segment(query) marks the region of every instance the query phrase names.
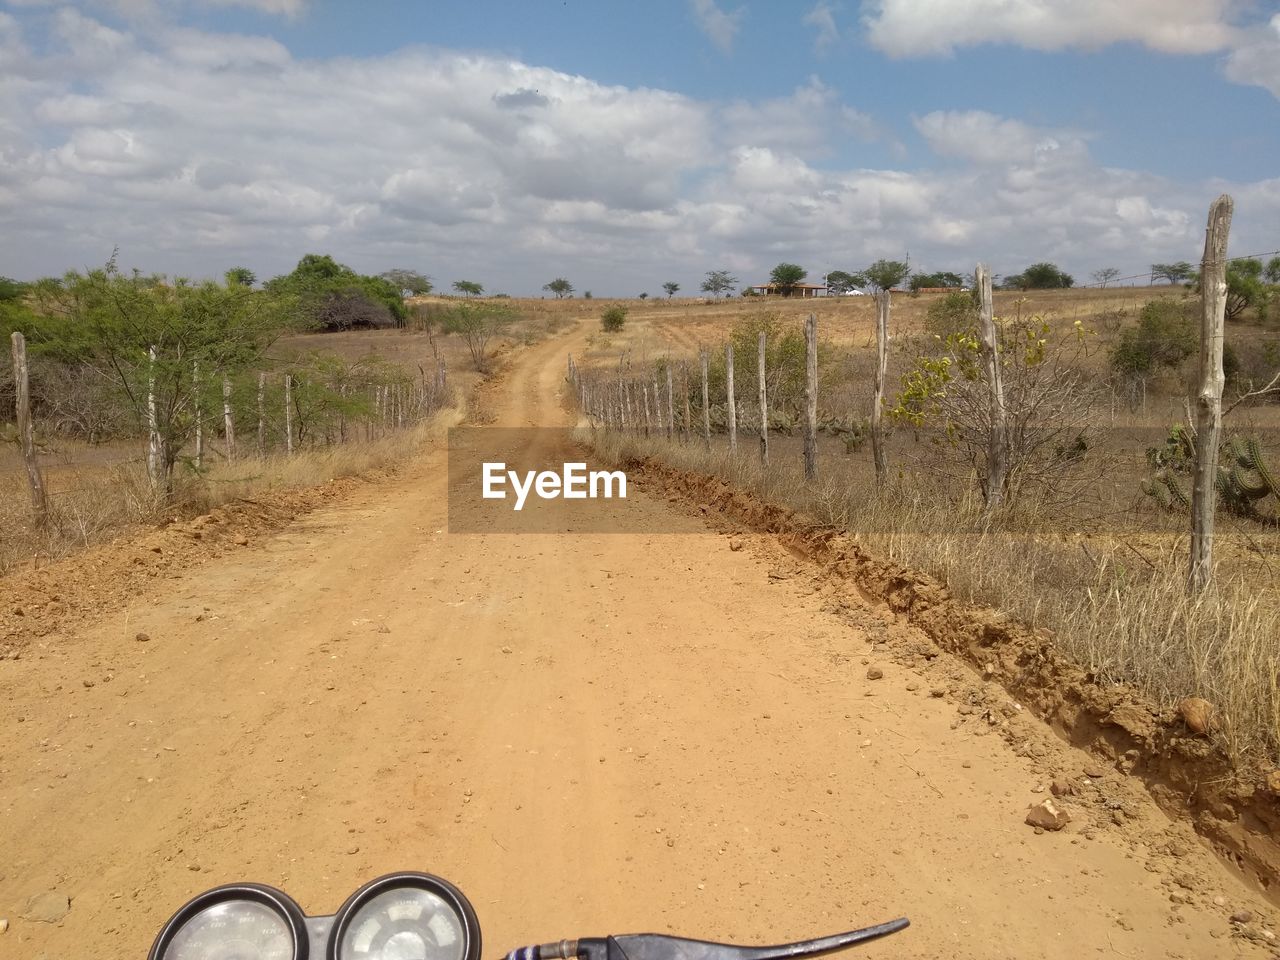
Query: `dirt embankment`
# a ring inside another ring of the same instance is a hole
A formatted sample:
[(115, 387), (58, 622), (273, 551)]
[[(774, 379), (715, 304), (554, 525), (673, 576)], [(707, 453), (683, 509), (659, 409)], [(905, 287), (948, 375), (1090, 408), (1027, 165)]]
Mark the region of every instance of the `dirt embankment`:
[[(629, 461), (625, 468), (641, 488), (700, 505), (701, 512), (777, 537), (794, 553), (821, 565), (827, 576), (848, 586), (849, 610), (864, 608), (866, 599), (882, 602), (921, 631), (932, 644), (964, 659), (988, 679), (999, 683), (1071, 744), (1088, 750), (1105, 763), (1142, 781), (1162, 809), (1171, 816), (1188, 818), (1203, 837), (1273, 902), (1280, 896), (1280, 771), (1235, 769), (1224, 751), (1207, 737), (1192, 732), (1177, 711), (1160, 708), (1125, 685), (1100, 685), (1088, 672), (1059, 653), (1049, 631), (1031, 629), (992, 610), (960, 602), (933, 578), (869, 554), (852, 536), (742, 492), (720, 478), (687, 472), (650, 459)], [(902, 663), (924, 662), (937, 654), (929, 645), (906, 639), (895, 644), (894, 655)]]

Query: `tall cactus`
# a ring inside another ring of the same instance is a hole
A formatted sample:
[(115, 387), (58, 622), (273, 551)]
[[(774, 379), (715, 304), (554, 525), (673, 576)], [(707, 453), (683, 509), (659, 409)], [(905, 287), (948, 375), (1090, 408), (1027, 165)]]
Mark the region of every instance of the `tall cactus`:
[[(1223, 444), (1221, 461), (1215, 483), (1221, 501), (1225, 507), (1235, 513), (1255, 519), (1259, 518), (1258, 503), (1270, 495), (1280, 501), (1280, 485), (1256, 438), (1235, 436)], [(1140, 482), (1141, 491), (1166, 509), (1189, 509), (1190, 500), (1177, 475), (1187, 472), (1195, 459), (1194, 440), (1185, 428), (1175, 426), (1163, 448), (1152, 448), (1147, 451), (1148, 460), (1155, 469), (1152, 475)]]

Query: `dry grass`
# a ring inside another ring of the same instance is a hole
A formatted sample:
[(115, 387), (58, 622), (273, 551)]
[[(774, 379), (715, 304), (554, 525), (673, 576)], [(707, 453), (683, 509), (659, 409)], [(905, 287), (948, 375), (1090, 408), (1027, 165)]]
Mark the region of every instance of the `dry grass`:
[(983, 525), (978, 502), (939, 496), (936, 490), (910, 480), (877, 496), (873, 482), (823, 465), (824, 478), (812, 486), (803, 483), (798, 457), (780, 458), (763, 470), (746, 437), (747, 453), (731, 458), (720, 439), (708, 454), (699, 443), (684, 444), (597, 432), (597, 444), (606, 457), (654, 456), (682, 469), (716, 475), (759, 496), (850, 531), (873, 553), (938, 577), (959, 599), (993, 606), (1032, 626), (1051, 628), (1061, 649), (1104, 681), (1131, 682), (1160, 704), (1171, 705), (1188, 694), (1202, 696), (1216, 705), (1222, 720), (1220, 740), (1238, 763), (1280, 761), (1280, 603), (1273, 588), (1259, 589), (1260, 578), (1271, 581), (1266, 555), (1280, 553), (1280, 535), (1269, 533), (1259, 545), (1257, 532), (1229, 525), (1221, 533), (1214, 591), (1192, 598), (1186, 591), (1187, 535), (1176, 530), (1174, 518), (1163, 521), (1164, 531), (1148, 529), (1138, 544), (1112, 536), (1068, 533), (1054, 517), (1019, 516), (1017, 533)]
[(117, 458), (105, 462), (100, 450), (64, 445), (61, 455), (65, 463), (55, 471), (49, 524), (37, 526), (25, 485), (25, 476), (9, 462), (0, 463), (0, 572), (0, 576), (28, 564), (52, 560), (176, 516), (194, 516), (232, 500), (261, 497), (275, 491), (318, 485), (336, 479), (394, 467), (441, 437), (457, 417), (456, 411), (444, 411), (426, 422), (372, 439), (331, 446), (306, 447), (289, 457), (283, 455), (215, 462), (203, 475), (179, 477), (173, 498), (166, 504), (159, 503), (150, 490), (141, 460), (121, 458), (127, 446), (113, 445)]

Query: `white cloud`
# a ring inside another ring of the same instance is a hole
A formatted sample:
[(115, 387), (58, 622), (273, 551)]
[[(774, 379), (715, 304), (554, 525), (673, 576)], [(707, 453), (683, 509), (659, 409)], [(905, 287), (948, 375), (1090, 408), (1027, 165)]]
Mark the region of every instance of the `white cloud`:
[(1134, 42), (1165, 53), (1200, 54), (1227, 49), (1239, 36), (1228, 17), (1239, 4), (1236, 0), (1039, 0), (874, 0), (865, 19), (872, 44), (892, 56), (946, 55), (958, 47), (1005, 41), (1038, 50), (1093, 49), (1120, 42)]
[(726, 53), (731, 51), (735, 37), (740, 27), (743, 14), (742, 8), (731, 12), (721, 9), (714, 0), (690, 0), (691, 6), (699, 27), (717, 47)]
[(1280, 14), (1276, 14), (1266, 26), (1255, 29), (1230, 53), (1225, 66), (1226, 76), (1234, 82), (1263, 87), (1276, 97), (1280, 99)]
[(815, 42), (815, 51), (820, 55), (840, 40), (840, 33), (836, 23), (833, 8), (826, 0), (820, 0), (802, 19), (802, 23), (815, 29), (816, 33)]
[(253, 9), (266, 14), (290, 17), (295, 17), (302, 13), (307, 5), (307, 0), (201, 0), (207, 6), (236, 7), (247, 9)]
[[(208, 277), (243, 262), (264, 276), (289, 270), (303, 252), (328, 252), (362, 270), (412, 265), (442, 279), (467, 276), (512, 293), (537, 291), (549, 276), (565, 275), (600, 292), (634, 293), (667, 277), (691, 286), (704, 270), (721, 266), (755, 279), (783, 258), (819, 270), (857, 267), (907, 248), (928, 267), (959, 270), (981, 257), (1010, 272), (1042, 258), (1085, 273), (1105, 261), (1132, 267), (1168, 259), (1194, 259), (1204, 207), (1221, 185), (1175, 184), (1144, 173), (1103, 168), (1091, 156), (1086, 132), (1035, 126), (981, 111), (938, 111), (913, 121), (932, 153), (914, 170), (870, 169), (833, 159), (868, 140), (890, 141), (874, 121), (815, 78), (782, 98), (714, 103), (659, 90), (613, 86), (508, 59), (417, 48), (384, 56), (300, 59), (272, 39), (151, 26), (145, 34), (114, 30), (66, 10), (44, 14), (65, 37), (37, 56), (11, 17), (0, 20), (0, 259), (6, 272), (26, 277), (104, 261), (118, 243), (128, 266)], [(1279, 182), (1231, 185), (1238, 202), (1232, 245), (1266, 244), (1280, 215)]]

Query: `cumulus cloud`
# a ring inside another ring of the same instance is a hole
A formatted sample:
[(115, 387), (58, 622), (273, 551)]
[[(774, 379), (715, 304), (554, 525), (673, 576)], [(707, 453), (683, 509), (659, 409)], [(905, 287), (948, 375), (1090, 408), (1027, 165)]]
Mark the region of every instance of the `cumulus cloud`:
[(721, 9), (714, 0), (690, 0), (695, 18), (700, 28), (716, 46), (726, 53), (730, 52), (741, 23), (743, 12), (741, 8), (731, 12)]
[[(1078, 272), (1096, 268), (1099, 257), (1122, 266), (1194, 257), (1205, 204), (1220, 186), (1172, 183), (1142, 172), (1103, 168), (1091, 157), (1087, 132), (1035, 126), (982, 111), (938, 111), (913, 120), (928, 151), (910, 170), (873, 169), (838, 160), (867, 140), (889, 141), (875, 120), (814, 77), (786, 97), (716, 103), (661, 90), (615, 86), (506, 58), (418, 48), (381, 56), (306, 59), (268, 38), (162, 27), (131, 34), (66, 10), (47, 12), (51, 45), (34, 53), (13, 18), (0, 15), (0, 253), (6, 273), (30, 277), (103, 261), (118, 243), (128, 266), (208, 277), (243, 262), (264, 276), (287, 271), (304, 252), (328, 252), (362, 270), (412, 265), (441, 278), (467, 276), (512, 293), (537, 291), (550, 276), (566, 275), (601, 290), (635, 293), (659, 276), (688, 281), (719, 265), (754, 279), (783, 259), (811, 269), (855, 268), (908, 247), (924, 266), (958, 270), (981, 257), (1008, 271), (1048, 258)], [(1280, 185), (1239, 184), (1234, 242), (1259, 244), (1280, 216)]]
[(1260, 86), (1266, 89), (1276, 97), (1280, 99), (1280, 14), (1276, 14), (1266, 26), (1252, 30), (1229, 55), (1225, 67), (1226, 76), (1237, 83)]
[(813, 27), (816, 31), (815, 44), (815, 51), (821, 54), (840, 40), (840, 33), (835, 20), (834, 11), (831, 5), (824, 0), (820, 0), (801, 20), (804, 25)]
[(959, 47), (995, 42), (1012, 43), (1038, 50), (1092, 49), (1119, 42), (1134, 42), (1165, 53), (1198, 54), (1220, 51), (1230, 46), (1239, 36), (1228, 17), (1239, 4), (1232, 0), (1060, 0), (1048, 4), (1042, 0), (874, 0), (865, 19), (871, 44), (892, 56), (944, 55)]

